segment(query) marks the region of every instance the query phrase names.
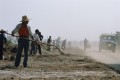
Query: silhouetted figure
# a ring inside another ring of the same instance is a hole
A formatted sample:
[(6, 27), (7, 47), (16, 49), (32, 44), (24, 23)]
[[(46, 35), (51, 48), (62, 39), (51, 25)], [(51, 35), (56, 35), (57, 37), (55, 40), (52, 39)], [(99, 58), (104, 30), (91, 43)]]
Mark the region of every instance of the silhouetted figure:
[[(56, 46), (56, 41), (54, 39), (52, 42), (52, 45)], [(54, 46), (52, 50), (55, 50), (55, 48)]]
[(85, 37), (84, 44), (84, 51), (86, 51), (86, 49), (88, 46), (88, 41)]
[(59, 49), (60, 47), (60, 37), (58, 37), (58, 39), (56, 41), (56, 45)]
[(3, 30), (1, 30), (0, 33), (0, 60), (3, 60), (3, 44), (7, 42), (7, 39), (6, 38)]
[(66, 40), (67, 39), (63, 40), (62, 44), (61, 49), (64, 49), (62, 50), (66, 49)]
[(50, 45), (52, 40), (50, 35), (47, 41), (48, 45), (49, 43), (47, 50), (48, 51), (50, 51)]

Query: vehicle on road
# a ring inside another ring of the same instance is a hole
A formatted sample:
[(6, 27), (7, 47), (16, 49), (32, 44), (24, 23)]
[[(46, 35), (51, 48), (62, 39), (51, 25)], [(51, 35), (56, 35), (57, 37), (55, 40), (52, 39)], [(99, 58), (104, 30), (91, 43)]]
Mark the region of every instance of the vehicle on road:
[(106, 50), (112, 50), (112, 52), (115, 52), (116, 48), (116, 43), (115, 39), (116, 41), (115, 37), (116, 39), (115, 34), (107, 34), (103, 33), (105, 34), (101, 34), (100, 39), (99, 47), (99, 51), (100, 53), (103, 49)]

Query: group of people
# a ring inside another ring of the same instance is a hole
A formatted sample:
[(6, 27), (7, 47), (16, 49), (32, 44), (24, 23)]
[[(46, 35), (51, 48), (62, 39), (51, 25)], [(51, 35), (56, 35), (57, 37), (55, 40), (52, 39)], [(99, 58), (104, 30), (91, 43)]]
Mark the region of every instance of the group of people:
[[(51, 44), (55, 46), (64, 50), (65, 48), (66, 50), (66, 42), (67, 40), (66, 39), (62, 41), (61, 41), (59, 36), (56, 40), (52, 40), (50, 35), (47, 41), (48, 45), (47, 51), (50, 51), (51, 50), (50, 45)], [(54, 48), (53, 47), (53, 49), (54, 49)]]
[(61, 40), (61, 38), (59, 36), (57, 39), (53, 41), (53, 44), (57, 46), (59, 48), (63, 50), (66, 49), (67, 41), (67, 39)]
[[(42, 33), (37, 29), (35, 30), (35, 34), (33, 35), (31, 31), (31, 27), (28, 25), (29, 21), (29, 18), (25, 15), (26, 16), (22, 16), (22, 20), (20, 22), (22, 23), (17, 24), (17, 25), (13, 31), (11, 33), (12, 36), (14, 37), (17, 32), (19, 37), (18, 40), (17, 51), (16, 55), (15, 60), (15, 65), (13, 66), (18, 67), (20, 65), (22, 53), (24, 49), (24, 55), (23, 66), (26, 67), (28, 66), (27, 62), (28, 64), (28, 53), (29, 47), (30, 37), (32, 40), (31, 45), (31, 49), (30, 53), (31, 55), (33, 51), (36, 50), (35, 47), (37, 45), (38, 51), (39, 49), (39, 53), (41, 56), (42, 52), (41, 54), (41, 48), (40, 44), (36, 44), (38, 42), (36, 41), (42, 41), (43, 37), (44, 36), (40, 34)], [(4, 43), (8, 42), (7, 41), (7, 38), (6, 38), (4, 33), (6, 33), (5, 31), (1, 30), (0, 33), (0, 60), (3, 60), (3, 47)], [(10, 50), (13, 52), (15, 52), (16, 50), (15, 48), (14, 50)]]
[[(38, 50), (40, 55), (42, 54), (41, 51), (41, 45), (36, 42), (42, 42), (43, 38), (43, 36), (39, 30), (37, 29), (36, 28), (35, 33), (33, 36), (31, 29), (31, 28), (28, 24), (30, 19), (29, 19), (26, 15), (22, 16), (22, 20), (19, 22), (22, 22), (16, 25), (16, 26), (11, 33), (12, 36), (14, 37), (17, 32), (19, 37), (18, 40), (17, 50), (14, 51), (17, 51), (15, 58), (15, 62), (14, 66), (17, 67), (19, 67), (21, 60), (21, 58), (23, 50), (24, 50), (24, 55), (23, 66), (26, 67), (28, 66), (28, 57), (29, 53), (28, 55), (29, 49), (29, 44), (30, 46), (29, 42), (32, 41), (31, 44), (31, 46), (30, 55), (38, 53), (37, 52), (37, 48)], [(1, 30), (0, 33), (0, 60), (3, 60), (3, 43), (6, 43), (7, 41), (7, 37), (6, 39), (4, 32), (5, 34), (5, 32)], [(50, 35), (47, 41), (47, 44), (50, 44), (51, 44), (52, 40)], [(57, 38), (59, 39), (55, 42), (57, 43), (56, 46), (59, 47), (60, 47), (59, 42), (60, 44), (60, 38)], [(66, 40), (62, 42), (64, 43), (62, 48), (65, 48)], [(50, 45), (48, 45), (48, 46), (47, 50), (50, 51)]]

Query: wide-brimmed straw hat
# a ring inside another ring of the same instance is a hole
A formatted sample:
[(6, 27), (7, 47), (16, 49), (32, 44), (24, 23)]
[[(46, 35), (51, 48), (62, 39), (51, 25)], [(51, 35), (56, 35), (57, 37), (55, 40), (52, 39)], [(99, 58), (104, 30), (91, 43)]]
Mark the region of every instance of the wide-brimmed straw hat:
[(19, 22), (23, 22), (31, 20), (25, 15), (23, 17), (22, 15), (22, 20)]

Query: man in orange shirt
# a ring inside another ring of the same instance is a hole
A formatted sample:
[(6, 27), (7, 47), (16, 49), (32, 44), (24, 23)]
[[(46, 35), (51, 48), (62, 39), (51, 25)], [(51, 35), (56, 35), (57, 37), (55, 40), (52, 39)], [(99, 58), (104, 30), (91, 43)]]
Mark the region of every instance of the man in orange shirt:
[(28, 26), (29, 20), (27, 16), (25, 16), (27, 15), (23, 16), (21, 22), (20, 20), (21, 23), (17, 25), (15, 29), (12, 31), (12, 33), (13, 37), (15, 33), (18, 33), (19, 35), (18, 44), (18, 48), (15, 61), (15, 67), (18, 67), (20, 63), (21, 59), (21, 55), (24, 48), (24, 55), (23, 66), (26, 67), (27, 67), (28, 57), (29, 42), (28, 38), (29, 40), (29, 35), (33, 40), (33, 38), (30, 26)]

